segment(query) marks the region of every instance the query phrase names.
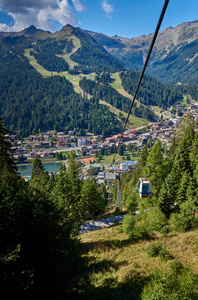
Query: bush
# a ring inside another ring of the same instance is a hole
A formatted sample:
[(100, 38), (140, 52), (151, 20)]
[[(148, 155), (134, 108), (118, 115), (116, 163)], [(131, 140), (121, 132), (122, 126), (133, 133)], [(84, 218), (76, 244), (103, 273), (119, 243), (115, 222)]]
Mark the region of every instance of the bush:
[(127, 214), (124, 218), (122, 223), (123, 231), (128, 234), (130, 234), (130, 233), (134, 228), (135, 223), (135, 219), (134, 216), (133, 216), (129, 214)]
[(183, 269), (180, 273), (171, 273), (166, 271), (160, 270), (156, 270), (152, 275), (147, 285), (145, 285), (141, 296), (141, 300), (154, 300), (159, 299), (168, 300), (172, 299), (173, 300), (179, 299), (186, 300), (194, 300), (198, 299), (198, 276), (194, 275), (192, 271), (187, 269)]
[(162, 248), (159, 253), (159, 256), (161, 260), (163, 260), (167, 261), (167, 260), (172, 258), (172, 257), (168, 251), (169, 250), (167, 250), (163, 248)]
[(184, 269), (182, 263), (178, 260), (177, 259), (175, 260), (174, 261), (170, 263), (170, 267), (173, 273), (178, 274), (180, 274), (183, 269)]
[[(143, 223), (140, 217), (139, 219), (139, 216), (126, 215), (122, 222), (123, 230), (125, 233), (129, 234), (129, 238), (133, 241), (137, 241), (136, 242), (140, 240), (147, 239), (149, 238), (149, 234), (144, 222)], [(140, 218), (140, 222), (139, 220)]]
[(169, 233), (170, 229), (169, 231), (169, 227), (170, 226), (166, 225), (164, 226), (160, 229), (160, 233), (164, 236), (165, 236)]
[(165, 216), (158, 207), (153, 207), (146, 212), (145, 216), (148, 229), (150, 232), (157, 231), (161, 231), (167, 224), (167, 220)]
[(171, 230), (179, 231), (180, 232), (184, 232), (188, 230), (192, 227), (193, 223), (193, 219), (191, 214), (187, 214), (183, 212), (179, 213), (172, 213), (169, 221)]
[(169, 252), (164, 248), (163, 247), (161, 243), (159, 242), (155, 242), (157, 243), (152, 244), (149, 248), (147, 252), (148, 257), (155, 257), (159, 256), (161, 260), (167, 260), (171, 258), (171, 256)]
[(163, 248), (161, 243), (159, 242), (155, 243), (153, 243), (149, 248), (147, 252), (148, 257), (154, 257), (158, 256), (160, 252)]
[(146, 224), (136, 223), (134, 229), (129, 233), (129, 237), (132, 241), (137, 242), (141, 240), (144, 240), (149, 239), (150, 235), (145, 225)]

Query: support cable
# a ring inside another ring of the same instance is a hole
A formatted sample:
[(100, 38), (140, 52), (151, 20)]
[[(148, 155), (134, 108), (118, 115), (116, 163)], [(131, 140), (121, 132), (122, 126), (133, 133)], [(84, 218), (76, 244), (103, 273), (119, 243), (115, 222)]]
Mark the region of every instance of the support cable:
[[(149, 51), (147, 55), (147, 57), (141, 74), (139, 80), (134, 96), (133, 100), (132, 101), (131, 106), (129, 111), (123, 128), (122, 131), (119, 141), (118, 146), (119, 147), (125, 129), (133, 106), (139, 89), (140, 85), (146, 69), (150, 56), (156, 40), (159, 30), (165, 14), (169, 1), (170, 0), (165, 0), (164, 4), (159, 20), (153, 37)], [(116, 151), (113, 158), (113, 162), (115, 159)]]

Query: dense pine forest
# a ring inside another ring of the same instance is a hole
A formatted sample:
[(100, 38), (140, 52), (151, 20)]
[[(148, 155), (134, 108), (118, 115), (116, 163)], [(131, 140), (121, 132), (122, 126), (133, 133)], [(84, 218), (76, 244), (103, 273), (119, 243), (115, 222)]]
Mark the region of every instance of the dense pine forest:
[(12, 45), (9, 40), (6, 49), (2, 43), (0, 46), (1, 50), (0, 54), (1, 58), (0, 62), (1, 66), (0, 79), (0, 114), (5, 120), (5, 124), (13, 132), (17, 132), (17, 137), (23, 137), (39, 131), (51, 130), (66, 131), (72, 129), (79, 131), (87, 129), (96, 134), (104, 134), (104, 136), (120, 132), (121, 124), (114, 115), (110, 112), (106, 106), (99, 105), (99, 102), (94, 99), (89, 100), (74, 92), (72, 84), (63, 77), (59, 76), (55, 76), (44, 78), (30, 65), (27, 59), (23, 54), (23, 47), (21, 43), (21, 38), (16, 37), (11, 39)]
[[(176, 102), (183, 99), (182, 93), (179, 91), (174, 87), (166, 85), (158, 81), (153, 77), (149, 75), (146, 75), (143, 79), (140, 88), (138, 92), (138, 100), (145, 105), (149, 106), (150, 105), (155, 105), (166, 109), (172, 105)], [(127, 92), (132, 95), (134, 95), (137, 85), (139, 80), (140, 74), (139, 72), (132, 71), (128, 71), (126, 72), (122, 72), (121, 75), (122, 85)]]
[[(131, 100), (125, 97), (120, 94), (113, 88), (109, 85), (110, 77), (111, 76), (107, 73), (100, 76), (96, 76), (96, 81), (91, 80), (84, 77), (80, 82), (79, 84), (85, 93), (87, 93), (93, 96), (93, 98), (97, 100), (101, 99), (105, 101), (118, 109), (119, 109), (127, 113), (128, 113), (129, 110), (131, 105)], [(138, 117), (146, 119), (152, 121), (154, 120), (154, 112), (147, 106), (139, 105), (138, 109), (136, 104), (136, 102), (133, 108), (132, 114)]]
[[(135, 169), (122, 175), (121, 179), (122, 201), (127, 210), (127, 214), (120, 229), (128, 234), (127, 244), (137, 244), (143, 240), (149, 241), (148, 257), (158, 257), (163, 261), (167, 261), (167, 267), (165, 271), (155, 270), (151, 271), (150, 277), (141, 278), (136, 274), (116, 288), (112, 289), (112, 278), (102, 289), (92, 285), (90, 277), (99, 271), (106, 262), (94, 263), (90, 270), (90, 264), (82, 254), (84, 250), (77, 234), (81, 222), (99, 216), (104, 213), (106, 205), (106, 192), (103, 185), (99, 189), (94, 179), (89, 176), (86, 180), (82, 179), (80, 165), (72, 154), (69, 159), (67, 168), (61, 165), (59, 174), (51, 176), (45, 171), (39, 158), (35, 157), (31, 180), (26, 183), (17, 172), (17, 167), (12, 158), (11, 146), (3, 120), (0, 121), (0, 243), (0, 277), (1, 295), (9, 300), (17, 295), (22, 299), (101, 299), (105, 294), (106, 299), (112, 295), (119, 299), (139, 299), (143, 300), (152, 299), (182, 299), (198, 299), (198, 275), (183, 266), (179, 260), (174, 259), (167, 250), (159, 242), (155, 242), (159, 236), (166, 237), (197, 229), (198, 223), (197, 213), (198, 201), (197, 150), (198, 136), (197, 127), (190, 115), (186, 115), (183, 119), (179, 129), (173, 140), (169, 152), (165, 154), (161, 143), (158, 139), (151, 148), (145, 145), (142, 151), (139, 163)], [(151, 165), (150, 181), (152, 186), (152, 196), (148, 198), (139, 198), (137, 187), (139, 177), (143, 177), (148, 174), (147, 164)], [(122, 244), (117, 241), (115, 245), (122, 250)], [(168, 263), (170, 267), (168, 272)]]

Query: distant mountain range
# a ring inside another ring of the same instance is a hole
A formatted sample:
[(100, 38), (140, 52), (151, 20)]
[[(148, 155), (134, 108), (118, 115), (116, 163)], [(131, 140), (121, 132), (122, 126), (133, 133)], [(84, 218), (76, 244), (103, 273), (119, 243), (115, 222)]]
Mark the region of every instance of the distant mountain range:
[[(169, 27), (159, 33), (149, 63), (147, 70), (147, 73), (162, 81), (172, 83), (182, 82), (183, 83), (198, 83), (198, 21), (194, 21), (192, 22), (185, 22), (174, 28), (173, 27)], [(132, 39), (116, 36), (110, 37), (101, 33), (98, 33), (90, 31), (86, 31), (111, 54), (122, 62), (127, 69), (138, 70), (142, 70), (145, 59), (152, 40), (153, 34), (145, 35), (135, 38), (130, 38)]]
[[(139, 72), (126, 69), (140, 70), (142, 66), (153, 35), (130, 39), (118, 37), (111, 37), (73, 27), (68, 24), (59, 31), (52, 33), (38, 29), (32, 25), (20, 32), (0, 33), (0, 114), (3, 118), (7, 127), (13, 132), (17, 133), (19, 138), (34, 133), (52, 129), (64, 131), (73, 130), (80, 133), (87, 129), (96, 134), (101, 134), (105, 136), (120, 132), (124, 118), (122, 114), (127, 113), (131, 104), (131, 99), (136, 88), (139, 76)], [(137, 117), (152, 121), (155, 115), (149, 106), (151, 105), (166, 108), (182, 99), (182, 94), (186, 93), (186, 86), (182, 91), (173, 86), (158, 82), (155, 78), (174, 83), (179, 81), (185, 83), (198, 82), (197, 77), (198, 70), (197, 65), (197, 31), (198, 21), (180, 25), (174, 29), (168, 28), (160, 33), (158, 41), (154, 50), (148, 70), (154, 77), (145, 75), (137, 98), (142, 103), (134, 106), (133, 114)], [(198, 96), (197, 88), (188, 85), (189, 91), (193, 93), (193, 100)], [(120, 84), (112, 84), (116, 77)]]
[[(72, 36), (77, 36), (81, 41), (81, 46), (71, 58), (77, 63), (88, 68), (102, 70), (106, 69), (117, 70), (124, 68), (138, 71), (142, 70), (142, 68), (152, 40), (153, 34), (145, 35), (135, 38), (126, 38), (115, 35), (111, 37), (104, 34), (73, 27), (69, 25), (64, 26), (60, 31), (53, 33), (37, 29), (33, 25), (19, 32), (10, 32), (8, 33), (0, 32), (0, 38), (24, 36), (31, 40), (44, 40), (48, 39), (65, 40), (72, 40)], [(185, 22), (175, 27), (169, 27), (159, 33), (154, 49), (147, 68), (147, 73), (153, 76), (158, 80), (169, 83), (198, 83), (198, 20), (190, 22)], [(113, 55), (109, 57), (108, 53)]]

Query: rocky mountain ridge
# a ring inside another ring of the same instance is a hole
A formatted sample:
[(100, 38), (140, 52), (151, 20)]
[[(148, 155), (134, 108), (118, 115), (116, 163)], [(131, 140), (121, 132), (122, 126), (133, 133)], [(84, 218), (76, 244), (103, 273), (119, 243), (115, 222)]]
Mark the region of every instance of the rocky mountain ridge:
[[(148, 73), (154, 76), (158, 79), (167, 82), (175, 83), (182, 80), (181, 75), (181, 71), (183, 71), (184, 75), (183, 83), (189, 82), (198, 81), (197, 67), (198, 63), (198, 21), (196, 20), (191, 22), (185, 22), (175, 27), (170, 26), (159, 33), (153, 51), (148, 68), (147, 74)], [(136, 70), (141, 70), (146, 56), (152, 40), (153, 34), (145, 35), (134, 38), (125, 38), (116, 35), (112, 37), (102, 34), (89, 31), (86, 31), (95, 39), (111, 54), (120, 60), (124, 64), (126, 68)], [(182, 59), (178, 54), (182, 53)], [(168, 74), (169, 69), (172, 74)], [(195, 64), (193, 67), (192, 63)]]

